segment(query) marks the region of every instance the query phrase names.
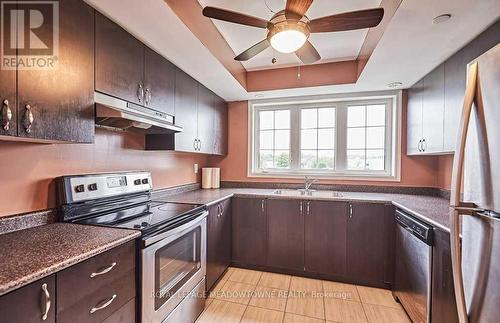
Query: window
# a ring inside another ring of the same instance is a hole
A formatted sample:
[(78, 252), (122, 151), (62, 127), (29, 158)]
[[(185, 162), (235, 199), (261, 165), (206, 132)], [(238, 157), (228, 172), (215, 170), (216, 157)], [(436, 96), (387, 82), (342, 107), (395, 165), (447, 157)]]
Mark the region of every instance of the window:
[(249, 176), (298, 177), (309, 175), (337, 178), (344, 178), (348, 177), (361, 178), (367, 177), (396, 178), (399, 164), (395, 155), (397, 150), (395, 146), (397, 130), (395, 119), (397, 95), (393, 94), (382, 97), (355, 99), (351, 98), (343, 99), (336, 98), (331, 100), (296, 102), (250, 102), (250, 128), (251, 138), (250, 143)]

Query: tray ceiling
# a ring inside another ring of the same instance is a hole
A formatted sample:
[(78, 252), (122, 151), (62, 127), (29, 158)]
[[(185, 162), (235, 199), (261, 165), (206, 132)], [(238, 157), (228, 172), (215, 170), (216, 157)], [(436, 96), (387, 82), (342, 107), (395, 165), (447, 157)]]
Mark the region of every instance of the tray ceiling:
[[(349, 60), (356, 59), (365, 38), (368, 29), (361, 30), (329, 33), (311, 34), (310, 40), (318, 51), (322, 58), (318, 63)], [(286, 1), (282, 0), (198, 0), (201, 6), (211, 6), (239, 12), (269, 20), (274, 15), (270, 10), (277, 12), (285, 7)], [(266, 37), (267, 30), (220, 21), (212, 20), (215, 25), (236, 55), (240, 53)], [(339, 13), (378, 7), (381, 0), (315, 0), (308, 11), (307, 16), (312, 19)], [(257, 70), (298, 65), (301, 61), (293, 54), (283, 54), (275, 51), (270, 47), (252, 59), (242, 63), (247, 70)], [(278, 60), (274, 65), (271, 61), (273, 56)]]

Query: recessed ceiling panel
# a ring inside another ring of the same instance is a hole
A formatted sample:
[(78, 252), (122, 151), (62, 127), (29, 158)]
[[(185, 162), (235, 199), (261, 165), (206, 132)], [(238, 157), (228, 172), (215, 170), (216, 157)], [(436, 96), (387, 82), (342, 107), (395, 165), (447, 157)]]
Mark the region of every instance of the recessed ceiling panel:
[[(351, 31), (311, 34), (310, 41), (315, 46), (322, 58), (318, 63), (356, 59), (366, 35), (367, 29)], [(274, 13), (285, 8), (286, 0), (198, 0), (203, 7), (210, 6), (230, 10), (270, 20)], [(266, 38), (267, 30), (263, 29), (214, 20), (212, 20), (236, 55), (262, 40)], [(380, 0), (315, 0), (306, 14), (310, 20), (339, 13), (365, 9), (375, 8), (380, 5)], [(257, 70), (297, 65), (301, 63), (294, 54), (282, 54), (269, 48), (243, 64), (247, 70)], [(273, 56), (277, 59), (276, 64), (271, 63)]]

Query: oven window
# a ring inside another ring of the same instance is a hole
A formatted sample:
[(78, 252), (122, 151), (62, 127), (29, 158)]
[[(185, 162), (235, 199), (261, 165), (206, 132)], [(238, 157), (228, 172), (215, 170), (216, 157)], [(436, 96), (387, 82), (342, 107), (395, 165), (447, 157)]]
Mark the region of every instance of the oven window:
[(183, 286), (201, 267), (201, 227), (197, 228), (160, 249), (155, 252), (155, 310), (158, 310), (170, 297), (181, 297), (184, 295), (175, 295), (179, 288)]

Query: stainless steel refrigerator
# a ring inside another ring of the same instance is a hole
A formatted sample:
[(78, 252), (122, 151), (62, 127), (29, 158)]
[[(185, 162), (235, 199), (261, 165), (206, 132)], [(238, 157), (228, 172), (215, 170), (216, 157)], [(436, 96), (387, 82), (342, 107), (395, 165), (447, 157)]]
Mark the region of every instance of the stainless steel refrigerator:
[(467, 85), (453, 168), (451, 202), (451, 247), (454, 284), (460, 323), (481, 323), (500, 322), (500, 43), (468, 65)]

